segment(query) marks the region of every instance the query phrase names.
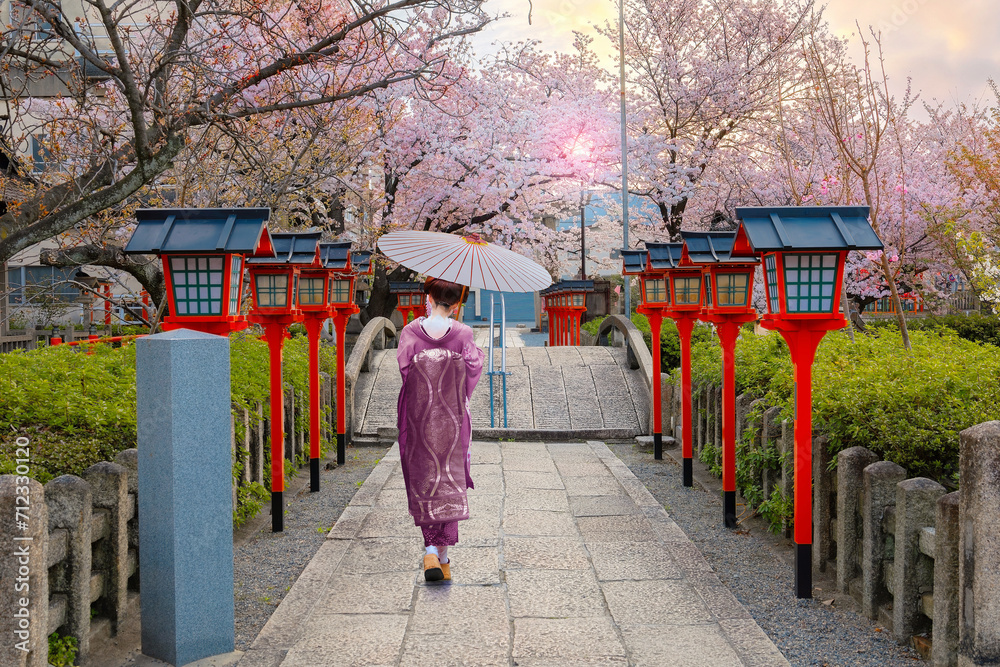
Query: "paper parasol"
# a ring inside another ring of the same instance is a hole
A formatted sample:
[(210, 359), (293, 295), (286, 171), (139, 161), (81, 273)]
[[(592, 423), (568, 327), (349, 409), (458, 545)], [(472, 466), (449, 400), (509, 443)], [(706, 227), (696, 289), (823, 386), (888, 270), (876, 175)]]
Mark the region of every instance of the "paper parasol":
[(513, 251), (484, 241), (475, 235), (462, 236), (437, 232), (415, 231), (402, 231), (387, 233), (378, 239), (377, 246), (388, 258), (424, 275), (471, 287), (507, 292), (533, 292), (552, 285), (551, 277), (541, 265)]

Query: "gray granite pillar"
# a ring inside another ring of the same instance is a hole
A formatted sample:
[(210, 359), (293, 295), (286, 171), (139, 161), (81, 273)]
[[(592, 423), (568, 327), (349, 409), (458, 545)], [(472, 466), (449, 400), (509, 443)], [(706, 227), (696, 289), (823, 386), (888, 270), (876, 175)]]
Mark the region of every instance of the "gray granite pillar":
[(896, 464), (886, 461), (880, 461), (870, 465), (864, 469), (863, 476), (862, 525), (863, 529), (861, 566), (862, 582), (862, 597), (861, 601), (862, 613), (872, 620), (878, 619), (880, 605), (889, 601), (889, 595), (884, 583), (887, 564), (887, 548), (886, 539), (890, 536), (883, 526), (883, 519), (888, 508), (894, 508), (896, 497), (896, 484), (904, 480), (906, 476), (905, 470)]
[[(22, 475), (0, 475), (0, 516), (5, 517), (0, 523), (0, 542), (4, 549), (4, 557), (0, 559), (0, 579), (5, 589), (0, 601), (0, 663), (6, 667), (46, 667), (48, 662), (47, 624), (49, 603), (47, 557), (48, 520), (43, 485)], [(18, 447), (31, 447), (19, 438), (16, 443)]]
[(853, 447), (840, 451), (837, 456), (837, 478), (838, 482), (837, 505), (837, 579), (839, 591), (849, 594), (851, 582), (860, 574), (860, 564), (861, 544), (863, 531), (861, 519), (861, 499), (863, 491), (863, 472), (865, 468), (878, 460), (877, 456), (867, 448)]
[(934, 580), (934, 561), (920, 551), (920, 535), (925, 527), (934, 528), (938, 500), (945, 492), (944, 486), (925, 478), (915, 478), (905, 480), (897, 484), (893, 584), (893, 631), (898, 641), (908, 643), (912, 635), (930, 629), (928, 620), (922, 613), (921, 598), (923, 594), (931, 592)]
[(128, 502), (128, 471), (123, 466), (109, 462), (100, 462), (87, 469), (82, 476), (92, 487), (94, 507), (108, 514), (108, 535), (95, 546), (93, 568), (104, 573), (104, 591), (97, 604), (98, 613), (110, 619), (113, 632), (117, 632), (127, 612), (128, 552), (128, 534), (126, 510)]
[(66, 597), (65, 629), (64, 634), (70, 634), (78, 639), (79, 658), (86, 658), (89, 654), (91, 600), (92, 538), (92, 510), (93, 500), (91, 486), (81, 478), (71, 475), (63, 475), (52, 480), (45, 485), (45, 493), (48, 512), (48, 528), (50, 532), (65, 531), (68, 535), (65, 559), (52, 566), (50, 578), (50, 593), (62, 594)]
[(959, 667), (1000, 663), (1000, 421), (991, 421), (963, 430), (960, 435), (960, 514), (959, 607), (961, 611), (958, 659)]
[(826, 572), (828, 562), (832, 557), (833, 552), (832, 527), (831, 523), (832, 513), (832, 477), (829, 467), (830, 461), (829, 440), (825, 435), (812, 438), (813, 512), (813, 572)]
[(953, 492), (940, 497), (936, 505), (935, 534), (934, 585), (933, 589), (932, 660), (935, 667), (954, 667), (957, 663), (957, 652), (959, 632), (959, 549), (960, 532), (959, 492)]
[(692, 446), (692, 451), (699, 451), (704, 441), (706, 431), (705, 426), (705, 416), (707, 413), (707, 407), (704, 399), (705, 395), (704, 388), (696, 385), (692, 391), (692, 402), (693, 424), (692, 435), (693, 439)]
[(139, 464), (139, 506), (142, 648), (144, 654), (178, 666), (214, 655), (234, 651), (233, 547), (231, 487), (230, 418), (231, 405), (228, 338), (181, 329), (136, 340), (137, 368), (137, 413)]

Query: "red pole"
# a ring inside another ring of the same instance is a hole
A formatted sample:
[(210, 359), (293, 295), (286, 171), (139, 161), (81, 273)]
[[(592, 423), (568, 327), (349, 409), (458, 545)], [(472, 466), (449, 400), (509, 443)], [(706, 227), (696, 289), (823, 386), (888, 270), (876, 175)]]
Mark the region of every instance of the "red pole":
[(284, 485), (283, 393), (282, 380), (282, 351), (285, 329), (285, 325), (269, 323), (264, 325), (266, 340), (268, 344), (270, 356), (270, 407), (271, 429), (271, 478), (272, 532), (282, 532), (284, 509), (283, 495)]
[(351, 312), (344, 309), (338, 309), (337, 314), (333, 317), (336, 330), (337, 342), (336, 354), (337, 358), (337, 399), (336, 403), (337, 415), (337, 456), (338, 466), (346, 463), (346, 414), (345, 403), (346, 399), (345, 376), (345, 342), (346, 328)]
[(692, 467), (693, 445), (693, 426), (691, 390), (691, 362), (690, 343), (696, 315), (683, 314), (674, 319), (678, 329), (680, 344), (682, 416), (682, 459), (683, 463), (682, 474), (683, 485), (689, 487), (693, 485), (693, 471)]
[(788, 344), (795, 370), (796, 400), (795, 404), (794, 449), (794, 540), (796, 545), (795, 564), (795, 590), (797, 598), (812, 598), (812, 435), (811, 420), (811, 370), (817, 348), (827, 330), (802, 329), (797, 331), (781, 331)]
[(553, 311), (551, 308), (547, 310), (549, 345), (551, 347), (555, 346), (555, 320), (553, 316)]
[(663, 314), (659, 308), (651, 308), (647, 315), (651, 330), (652, 356), (652, 368), (651, 381), (653, 405), (653, 421), (654, 459), (662, 461), (662, 412), (661, 405), (662, 401), (661, 394), (661, 361), (660, 336)]
[(320, 396), (319, 357), (320, 335), (322, 326), (325, 320), (325, 313), (318, 315), (311, 313), (305, 317), (304, 321), (309, 343), (309, 373), (310, 395), (310, 492), (316, 492), (320, 490)]
[(732, 321), (724, 320), (715, 322), (722, 352), (723, 362), (722, 415), (722, 454), (724, 509), (724, 523), (727, 528), (736, 528), (736, 436), (735, 413), (735, 346), (739, 333), (740, 323)]
[(110, 283), (104, 283), (103, 287), (104, 301), (104, 323), (106, 328), (110, 328), (112, 323), (111, 318), (111, 303), (110, 301), (111, 287)]

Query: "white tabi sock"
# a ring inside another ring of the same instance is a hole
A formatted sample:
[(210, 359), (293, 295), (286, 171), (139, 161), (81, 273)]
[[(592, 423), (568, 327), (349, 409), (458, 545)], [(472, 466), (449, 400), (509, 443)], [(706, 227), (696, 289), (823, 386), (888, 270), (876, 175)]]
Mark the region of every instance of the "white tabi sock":
[(438, 561), (443, 564), (450, 562), (447, 554), (448, 550), (448, 546), (443, 546), (439, 548), (440, 556)]
[(427, 546), (426, 549), (426, 554), (432, 554), (438, 557), (439, 553), (438, 548), (434, 546)]

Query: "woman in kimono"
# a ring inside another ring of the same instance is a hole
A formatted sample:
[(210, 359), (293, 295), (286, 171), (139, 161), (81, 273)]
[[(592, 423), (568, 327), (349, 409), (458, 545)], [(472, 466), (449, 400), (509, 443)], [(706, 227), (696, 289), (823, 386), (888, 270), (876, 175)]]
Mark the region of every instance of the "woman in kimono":
[(469, 518), (467, 489), (472, 487), (469, 450), (471, 435), (469, 401), (483, 369), (484, 351), (475, 345), (472, 328), (450, 318), (460, 308), (465, 288), (454, 283), (432, 278), (425, 283), (430, 316), (417, 318), (401, 330), (397, 352), (402, 385), (397, 405), (398, 438), (409, 512), (422, 531), (425, 545), (424, 567), (425, 581), (451, 580), (448, 547), (458, 542), (458, 521)]

